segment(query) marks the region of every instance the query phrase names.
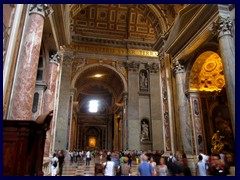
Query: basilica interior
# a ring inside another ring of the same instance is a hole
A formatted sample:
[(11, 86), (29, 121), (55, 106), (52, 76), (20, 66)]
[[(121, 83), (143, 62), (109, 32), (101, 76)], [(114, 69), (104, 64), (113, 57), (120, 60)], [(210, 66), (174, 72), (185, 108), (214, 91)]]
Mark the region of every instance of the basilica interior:
[[(50, 159), (56, 150), (101, 150), (118, 151), (122, 150), (163, 151), (166, 156), (173, 152), (185, 152), (193, 165), (199, 153), (210, 154), (223, 152), (234, 156), (235, 152), (235, 6), (231, 4), (100, 4), (3, 4), (3, 116), (4, 122), (3, 141), (4, 169), (12, 169), (4, 171), (4, 175), (38, 175), (42, 173), (47, 174)], [(22, 163), (13, 154), (20, 154), (29, 160), (35, 156), (39, 152), (36, 165), (28, 163), (29, 168), (22, 169)], [(221, 138), (214, 139), (217, 131), (221, 133)]]

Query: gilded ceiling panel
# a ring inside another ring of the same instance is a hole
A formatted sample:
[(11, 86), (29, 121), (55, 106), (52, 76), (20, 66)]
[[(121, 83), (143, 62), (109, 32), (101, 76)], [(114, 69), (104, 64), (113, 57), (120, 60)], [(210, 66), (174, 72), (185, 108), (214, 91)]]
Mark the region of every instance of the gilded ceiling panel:
[(194, 64), (190, 74), (190, 89), (192, 90), (207, 91), (220, 91), (225, 84), (225, 80), (223, 72), (223, 68), (222, 61), (218, 54), (215, 53), (210, 51), (206, 51), (198, 57)]

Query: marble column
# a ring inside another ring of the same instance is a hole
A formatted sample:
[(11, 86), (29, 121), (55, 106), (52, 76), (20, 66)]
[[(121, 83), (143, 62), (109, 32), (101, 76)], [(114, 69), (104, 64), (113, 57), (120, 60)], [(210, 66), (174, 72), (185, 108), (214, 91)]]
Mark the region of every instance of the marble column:
[(25, 33), (25, 37), (21, 54), (20, 61), (21, 61), (17, 70), (17, 75), (15, 81), (14, 88), (12, 96), (12, 102), (10, 110), (8, 119), (23, 120), (32, 120), (32, 112), (33, 98), (35, 90), (36, 77), (37, 73), (39, 58), (40, 49), (42, 40), (44, 21), (45, 16), (50, 15), (50, 6), (43, 4), (32, 4), (29, 8), (29, 20), (26, 29)]
[[(59, 56), (57, 52), (55, 55), (52, 55), (49, 61), (47, 77), (48, 82), (47, 83), (47, 88), (45, 92), (44, 98), (44, 102), (43, 113), (47, 113), (50, 111), (54, 110), (55, 96), (56, 92), (55, 94), (56, 89), (58, 72), (59, 60)], [(53, 118), (50, 124), (50, 128), (48, 132), (47, 130), (46, 137), (44, 155), (45, 157), (50, 155), (49, 153), (50, 147), (50, 143), (52, 140), (52, 135), (53, 127), (54, 121), (53, 123), (54, 118)]]
[(178, 108), (178, 116), (180, 124), (180, 127), (182, 145), (183, 151), (188, 155), (192, 155), (193, 153), (192, 134), (191, 129), (190, 116), (189, 118), (188, 108), (187, 99), (185, 95), (184, 88), (184, 70), (185, 72), (184, 66), (179, 63), (179, 61), (175, 61), (172, 67), (175, 73), (176, 83), (177, 104)]
[[(11, 88), (11, 84), (13, 79), (13, 75), (12, 70), (14, 66), (15, 63), (16, 65), (16, 60), (14, 57), (15, 53), (17, 52), (17, 48), (16, 48), (18, 44), (17, 38), (20, 32), (19, 30), (22, 24), (21, 25), (21, 20), (24, 7), (24, 4), (18, 4), (17, 3), (16, 8), (14, 13), (15, 15), (12, 26), (11, 34), (8, 41), (7, 50), (3, 53), (6, 53), (5, 58), (3, 62), (3, 118), (6, 119), (7, 115), (7, 108), (9, 104), (10, 98), (9, 98), (11, 91), (8, 90)], [(5, 38), (7, 38), (3, 36), (3, 40), (5, 43)]]
[(234, 138), (235, 136), (235, 50), (232, 31), (233, 22), (228, 16), (220, 15), (220, 16), (217, 21), (218, 22), (213, 23), (213, 33), (218, 35), (218, 37), (220, 54), (222, 59), (223, 65), (224, 74), (226, 85), (227, 96), (228, 100), (229, 110), (231, 118), (232, 127), (234, 131)]
[(128, 149), (128, 130), (127, 126), (128, 122), (126, 121), (128, 121), (127, 116), (127, 93), (124, 93), (123, 98), (123, 114), (122, 129), (122, 146), (123, 144), (122, 148), (123, 150)]

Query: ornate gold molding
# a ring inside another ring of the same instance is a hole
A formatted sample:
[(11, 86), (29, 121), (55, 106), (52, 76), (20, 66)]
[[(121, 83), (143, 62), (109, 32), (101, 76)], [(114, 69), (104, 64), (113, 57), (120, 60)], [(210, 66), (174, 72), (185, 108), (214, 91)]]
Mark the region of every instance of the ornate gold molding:
[(76, 51), (88, 53), (93, 53), (108, 54), (112, 55), (129, 56), (135, 56), (152, 57), (158, 57), (158, 52), (156, 51), (143, 50), (135, 49), (127, 49), (129, 50), (122, 48), (114, 48), (106, 47), (92, 46), (88, 46), (72, 45), (68, 45), (64, 47), (66, 48), (65, 49), (69, 51)]

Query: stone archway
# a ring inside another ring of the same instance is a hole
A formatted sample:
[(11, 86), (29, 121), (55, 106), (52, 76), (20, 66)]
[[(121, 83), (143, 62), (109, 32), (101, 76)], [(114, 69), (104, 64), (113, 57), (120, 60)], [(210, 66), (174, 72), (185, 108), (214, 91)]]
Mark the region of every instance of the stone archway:
[[(119, 132), (115, 130), (115, 123), (114, 117), (116, 113), (117, 109), (117, 104), (122, 101), (124, 92), (128, 91), (127, 90), (127, 84), (125, 76), (114, 66), (102, 63), (95, 63), (91, 64), (87, 64), (76, 71), (75, 75), (72, 79), (71, 85), (76, 91), (75, 95), (75, 99), (78, 103), (77, 112), (77, 144), (77, 148), (82, 149), (90, 148), (90, 144), (90, 140), (94, 141), (95, 138), (96, 142), (96, 146), (91, 148), (110, 149), (114, 149), (114, 144), (113, 142), (116, 136)], [(88, 104), (90, 100), (94, 100), (98, 101), (99, 110), (95, 113), (88, 112)], [(88, 135), (86, 129), (90, 125), (99, 130), (99, 135), (97, 136)]]
[(225, 78), (224, 78), (222, 61), (219, 55), (212, 51), (205, 51), (198, 56), (194, 62), (190, 72), (190, 77), (188, 82), (189, 88), (189, 99), (193, 129), (195, 144), (196, 152), (204, 152), (210, 154), (211, 144), (211, 139), (214, 132), (212, 111), (210, 107), (217, 103), (218, 104), (226, 104), (226, 92), (222, 89), (225, 89)]

